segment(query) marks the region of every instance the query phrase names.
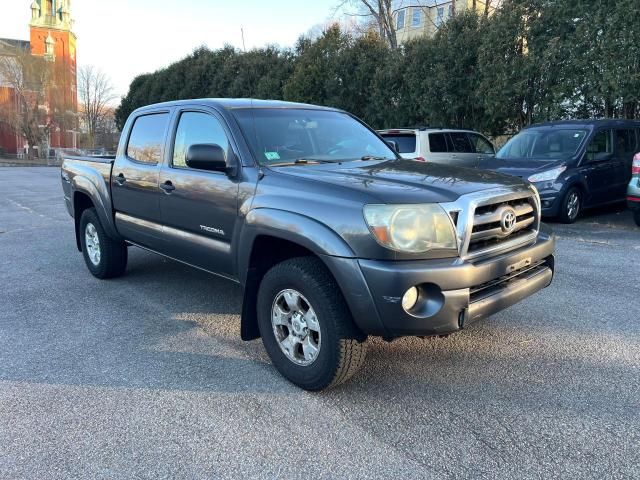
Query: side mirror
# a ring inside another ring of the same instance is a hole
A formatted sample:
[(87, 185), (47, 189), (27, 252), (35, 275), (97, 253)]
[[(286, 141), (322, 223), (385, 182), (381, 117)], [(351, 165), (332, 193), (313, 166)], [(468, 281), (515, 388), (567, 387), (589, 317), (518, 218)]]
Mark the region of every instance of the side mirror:
[(186, 165), (191, 168), (212, 171), (227, 171), (226, 153), (218, 144), (194, 144), (188, 148), (186, 156)]
[(397, 154), (399, 151), (399, 147), (397, 142), (393, 140), (387, 140), (385, 141)]

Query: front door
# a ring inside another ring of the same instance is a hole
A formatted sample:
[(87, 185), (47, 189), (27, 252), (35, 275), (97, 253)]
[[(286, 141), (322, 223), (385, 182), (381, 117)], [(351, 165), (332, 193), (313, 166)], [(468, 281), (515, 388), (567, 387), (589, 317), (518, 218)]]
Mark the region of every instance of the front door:
[(476, 154), (477, 162), (474, 166), (478, 167), (477, 166), (482, 164), (484, 160), (489, 159), (495, 156), (495, 151), (494, 147), (491, 142), (481, 135), (477, 133), (473, 133), (469, 132), (468, 135), (473, 147)]
[(450, 140), (452, 165), (472, 168), (478, 166), (478, 156), (466, 132), (449, 132), (448, 135)]
[(587, 147), (587, 153), (580, 166), (581, 172), (584, 176), (588, 188), (587, 201), (587, 205), (590, 206), (605, 203), (611, 199), (613, 190), (616, 183), (615, 172), (615, 162), (613, 142), (613, 131), (608, 129), (596, 132)]
[(137, 244), (157, 251), (162, 244), (160, 209), (161, 192), (158, 188), (159, 173), (162, 162), (169, 119), (169, 111), (155, 113), (144, 114), (134, 119), (127, 144), (123, 151), (119, 151), (112, 170), (111, 189), (117, 230), (127, 239)]
[(190, 168), (186, 165), (186, 153), (190, 145), (199, 144), (218, 144), (228, 153), (233, 152), (228, 131), (219, 117), (209, 112), (186, 110), (178, 113), (169, 161), (160, 171), (159, 187), (162, 192), (160, 204), (163, 224), (163, 232), (167, 243), (164, 253), (169, 256), (212, 272), (232, 277), (234, 270), (234, 266), (231, 253), (231, 245), (237, 218), (237, 202), (239, 185), (224, 172), (198, 170)]
[(618, 129), (615, 133), (616, 137), (615, 148), (615, 177), (616, 181), (615, 185), (614, 200), (624, 200), (626, 196), (627, 187), (631, 179), (631, 168), (634, 155), (638, 152), (636, 129), (628, 128), (630, 129)]

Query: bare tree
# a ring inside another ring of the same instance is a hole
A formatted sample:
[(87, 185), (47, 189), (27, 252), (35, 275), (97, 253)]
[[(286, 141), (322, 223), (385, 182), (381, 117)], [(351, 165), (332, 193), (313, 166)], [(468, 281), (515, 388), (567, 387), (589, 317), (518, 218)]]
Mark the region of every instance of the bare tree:
[(48, 61), (44, 58), (32, 55), (29, 49), (16, 47), (5, 49), (0, 56), (0, 79), (3, 85), (9, 89), (9, 94), (6, 101), (0, 103), (0, 120), (7, 124), (11, 129), (25, 138), (29, 147), (29, 159), (34, 157), (33, 147), (38, 146), (43, 154), (47, 155), (49, 148), (49, 138), (51, 130), (67, 123), (66, 117), (71, 114), (71, 109), (64, 105), (64, 96), (56, 94), (60, 78), (58, 70), (53, 62)]
[(356, 5), (361, 7), (361, 13), (355, 14), (351, 14), (362, 17), (372, 19), (377, 27), (380, 37), (386, 41), (393, 50), (398, 47), (397, 39), (393, 15), (393, 4), (397, 3), (392, 0), (342, 0), (337, 6), (336, 11), (345, 7)]
[(80, 108), (80, 115), (81, 121), (88, 135), (91, 146), (95, 148), (96, 135), (109, 123), (108, 118), (112, 113), (111, 103), (116, 99), (110, 79), (104, 72), (92, 66), (85, 66), (80, 68), (78, 76), (78, 89)]

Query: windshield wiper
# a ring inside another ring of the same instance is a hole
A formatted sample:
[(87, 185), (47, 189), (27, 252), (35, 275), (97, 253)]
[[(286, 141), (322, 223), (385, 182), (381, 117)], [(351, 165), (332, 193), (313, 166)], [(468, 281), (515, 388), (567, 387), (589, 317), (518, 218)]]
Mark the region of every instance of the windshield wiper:
[(282, 162), (269, 164), (269, 166), (285, 166), (305, 164), (320, 163), (335, 163), (332, 160), (307, 158), (299, 158), (292, 161)]
[(365, 155), (360, 158), (360, 160), (364, 161), (375, 160), (392, 160), (385, 157), (369, 155)]

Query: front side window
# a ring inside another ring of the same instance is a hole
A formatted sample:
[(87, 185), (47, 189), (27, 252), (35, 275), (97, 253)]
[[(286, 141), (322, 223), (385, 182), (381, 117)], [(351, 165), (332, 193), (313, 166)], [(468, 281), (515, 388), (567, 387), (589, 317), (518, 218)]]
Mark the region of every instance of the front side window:
[(473, 133), (468, 134), (476, 153), (485, 154), (495, 154), (493, 146), (487, 139), (480, 135)]
[(447, 143), (446, 138), (444, 133), (430, 133), (429, 136), (429, 144), (431, 153), (443, 153), (447, 152)]
[(400, 10), (397, 12), (396, 25), (396, 29), (399, 30), (403, 29), (405, 25), (405, 10)]
[(421, 25), (422, 21), (422, 10), (419, 8), (413, 8), (412, 13), (412, 27), (418, 27)]
[(354, 118), (342, 112), (324, 110), (289, 108), (285, 109), (271, 108), (245, 108), (232, 111), (238, 121), (245, 137), (259, 163), (263, 165), (290, 164), (296, 162), (336, 162), (358, 160), (364, 157), (372, 157), (376, 159), (393, 159), (397, 158), (395, 153), (387, 143)]
[(183, 168), (187, 167), (186, 162), (186, 156), (188, 148), (192, 145), (199, 144), (214, 144), (219, 145), (226, 153), (229, 148), (229, 142), (226, 134), (221, 124), (217, 118), (211, 115), (201, 112), (185, 112), (181, 114), (176, 133), (172, 162), (173, 166)]
[(474, 150), (468, 137), (465, 132), (452, 132), (449, 134), (453, 147), (453, 151), (461, 153), (473, 153)]
[(587, 148), (587, 159), (590, 161), (598, 161), (604, 159), (613, 152), (612, 131), (610, 130), (603, 130), (596, 133)]
[(522, 160), (537, 160), (544, 161), (564, 159), (570, 158), (576, 154), (587, 134), (587, 130), (550, 128), (531, 128), (522, 131), (507, 142), (499, 151), (496, 156), (499, 159)]
[(636, 131), (633, 129), (626, 129), (622, 130), (616, 130), (617, 146), (617, 151), (620, 153), (636, 153), (637, 151)]
[(166, 128), (168, 120), (168, 113), (161, 114), (153, 114), (141, 116), (136, 119), (132, 128), (126, 151), (126, 155), (133, 160), (144, 163), (156, 164), (162, 161), (162, 148), (164, 141)]

